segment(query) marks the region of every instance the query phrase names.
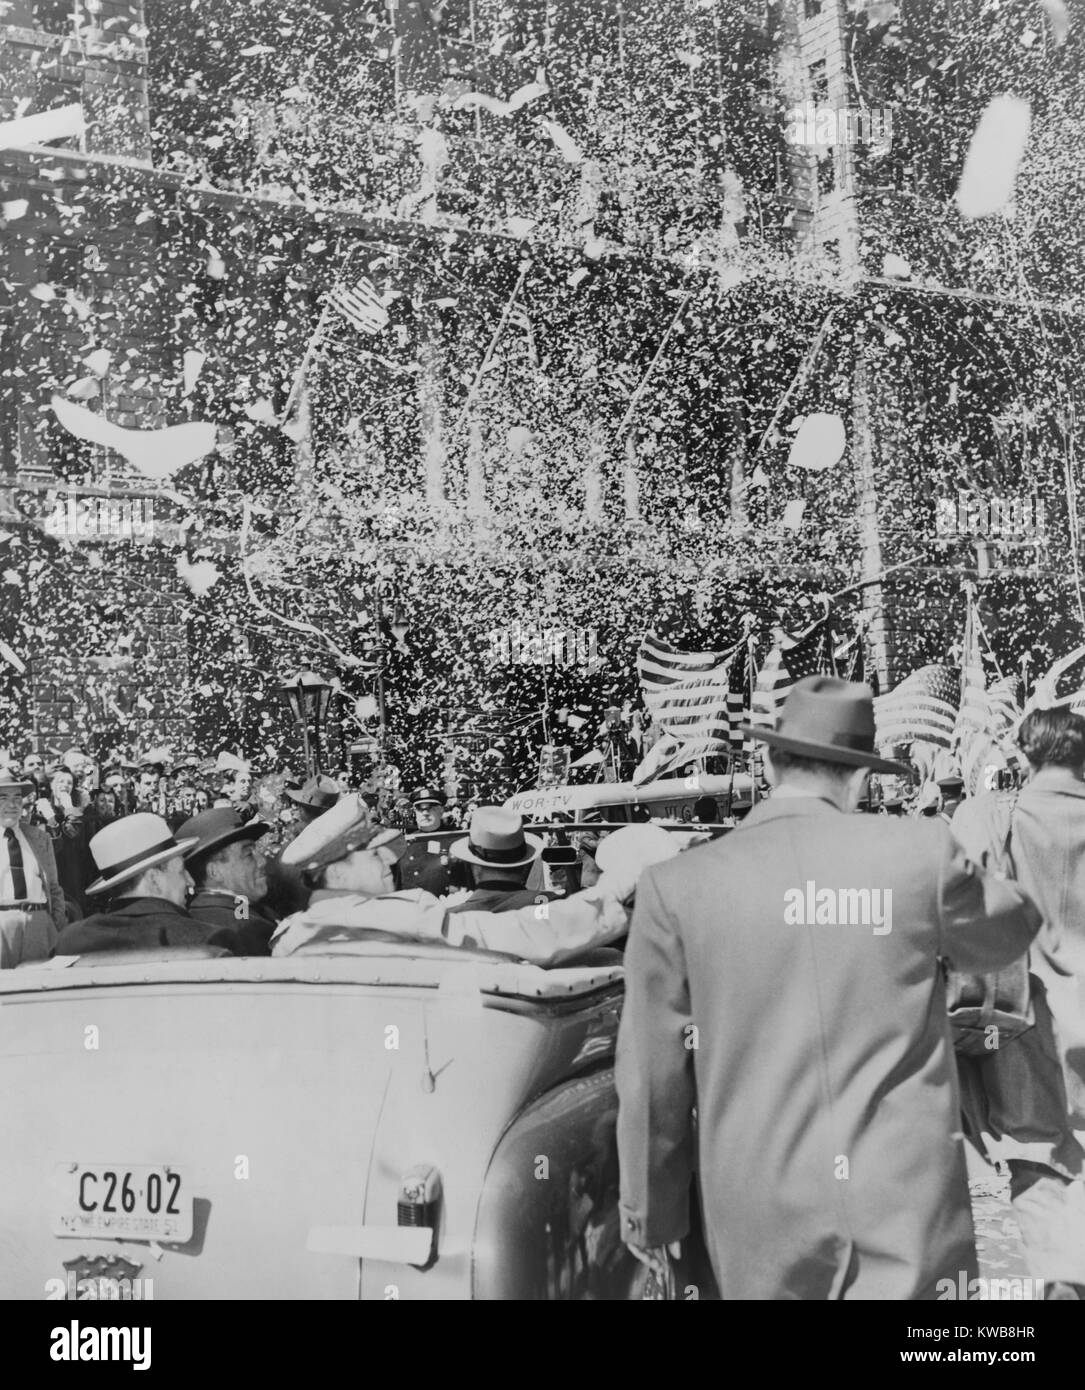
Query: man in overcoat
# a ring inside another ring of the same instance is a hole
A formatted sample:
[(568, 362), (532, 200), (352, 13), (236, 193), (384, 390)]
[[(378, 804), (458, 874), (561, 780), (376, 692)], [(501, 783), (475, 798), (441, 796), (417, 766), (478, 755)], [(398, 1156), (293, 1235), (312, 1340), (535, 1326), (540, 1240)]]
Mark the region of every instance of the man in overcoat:
[(1037, 928), (1040, 917), (1020, 889), (969, 864), (943, 822), (853, 815), (870, 770), (901, 771), (875, 754), (872, 692), (866, 687), (818, 675), (796, 683), (773, 729), (744, 730), (770, 746), (767, 765), (776, 789), (732, 833), (645, 872), (639, 885), (626, 958), (627, 988), (617, 1055), (622, 1237), (649, 1264), (666, 1264), (666, 1248), (688, 1234), (691, 1181), (697, 1175), (708, 1250), (724, 1299), (932, 1298), (977, 1270), (941, 960), (967, 971), (994, 971), (1022, 954)]
[(34, 781), (21, 779), (9, 768), (0, 768), (0, 968), (13, 968), (21, 963), (47, 959), (53, 952), (59, 931), (66, 925), (67, 917), (64, 894), (60, 885), (51, 837), (46, 831), (22, 820), (24, 798), (35, 789)]

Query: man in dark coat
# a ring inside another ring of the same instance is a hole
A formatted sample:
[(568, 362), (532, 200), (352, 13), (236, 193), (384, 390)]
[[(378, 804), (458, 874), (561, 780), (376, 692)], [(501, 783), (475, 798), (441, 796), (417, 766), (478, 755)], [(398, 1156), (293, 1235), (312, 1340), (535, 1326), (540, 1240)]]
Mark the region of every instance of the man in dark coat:
[(225, 947), (238, 956), (270, 955), (270, 940), (279, 920), (263, 903), (269, 887), (265, 858), (257, 844), (272, 828), (264, 820), (246, 820), (233, 808), (215, 808), (190, 818), (177, 831), (181, 838), (193, 837), (198, 841), (187, 857), (186, 864), (196, 889), (188, 905), (189, 914), (209, 928), (208, 944)]
[(176, 840), (164, 819), (152, 813), (138, 813), (107, 825), (93, 837), (89, 847), (100, 875), (86, 890), (88, 898), (111, 894), (113, 906), (64, 928), (56, 944), (56, 955), (81, 955), (101, 951), (140, 951), (172, 946), (201, 946), (207, 944), (208, 929), (185, 911), (183, 902), (193, 882), (185, 866), (185, 854), (197, 844), (196, 838)]
[(967, 972), (995, 972), (1021, 955), (1037, 930), (1040, 915), (1016, 885), (976, 870), (941, 821), (852, 815), (870, 770), (898, 772), (876, 755), (872, 694), (867, 687), (816, 675), (795, 684), (773, 729), (743, 729), (771, 746), (767, 767), (776, 789), (732, 833), (646, 872), (640, 881), (626, 956), (626, 993), (617, 1051), (622, 1234), (632, 1251), (652, 1267), (666, 1266), (666, 1248), (689, 1233), (690, 1183), (697, 1173), (707, 1244), (724, 1299), (934, 1299), (978, 1272), (941, 960)]
[(473, 816), (469, 835), (452, 843), (449, 853), (454, 860), (469, 866), (475, 887), (467, 898), (449, 909), (450, 913), (470, 911), (505, 912), (555, 899), (558, 895), (526, 888), (528, 876), (543, 846), (539, 837), (525, 834), (520, 814), (497, 807), (480, 807)]
[(51, 838), (46, 830), (22, 822), (24, 797), (35, 789), (32, 781), (20, 779), (10, 768), (0, 768), (0, 968), (13, 968), (21, 963), (46, 959), (52, 954), (59, 931), (67, 921), (64, 895), (59, 883)]
[(441, 898), (454, 889), (472, 888), (469, 870), (451, 857), (449, 844), (433, 836), (443, 828), (443, 810), (447, 799), (443, 791), (431, 786), (421, 786), (412, 793), (411, 800), (418, 832), (408, 837), (406, 851), (396, 866), (396, 884), (401, 890), (420, 889)]
[(980, 1057), (959, 1057), (967, 1133), (988, 1155), (1009, 1167), (1011, 1198), (1032, 1275), (1044, 1281), (1046, 1297), (1085, 1299), (1085, 719), (1066, 708), (1035, 709), (1022, 720), (1017, 739), (1030, 767), (1030, 778), (1019, 792), (993, 792), (963, 801), (952, 820), (952, 834), (971, 858), (989, 852), (1005, 859), (1007, 869), (1039, 907), (1045, 920), (1029, 951), (1031, 1005), (1035, 1023), (1017, 1039)]

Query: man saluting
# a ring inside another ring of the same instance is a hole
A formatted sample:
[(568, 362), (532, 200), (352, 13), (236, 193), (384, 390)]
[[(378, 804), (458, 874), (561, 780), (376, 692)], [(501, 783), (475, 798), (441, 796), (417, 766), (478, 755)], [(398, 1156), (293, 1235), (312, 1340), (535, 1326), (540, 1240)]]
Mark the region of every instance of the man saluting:
[(940, 1280), (975, 1276), (976, 1259), (941, 961), (970, 972), (993, 972), (1021, 956), (1037, 928), (1040, 916), (1017, 886), (979, 871), (959, 851), (945, 822), (853, 815), (870, 771), (903, 771), (878, 757), (870, 689), (825, 676), (797, 682), (772, 730), (744, 729), (770, 746), (765, 765), (775, 789), (731, 834), (647, 871), (640, 881), (626, 956), (626, 999), (619, 1035), (617, 1067), (622, 1236), (638, 1257), (665, 1273), (667, 1247), (688, 1233), (690, 1180), (697, 1171), (708, 1250), (724, 1299), (935, 1298)]

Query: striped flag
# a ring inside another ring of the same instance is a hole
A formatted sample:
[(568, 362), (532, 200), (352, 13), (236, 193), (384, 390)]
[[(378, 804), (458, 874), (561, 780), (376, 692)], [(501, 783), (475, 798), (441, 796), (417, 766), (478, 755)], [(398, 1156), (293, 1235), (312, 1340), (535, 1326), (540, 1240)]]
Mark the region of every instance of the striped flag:
[(351, 286), (340, 283), (334, 286), (327, 296), (327, 304), (358, 331), (372, 335), (379, 333), (389, 324), (389, 316), (372, 282), (364, 276)]
[(834, 674), (827, 619), (820, 619), (796, 639), (785, 634), (783, 640), (772, 648), (757, 677), (751, 705), (751, 723), (761, 727), (773, 727), (781, 706), (797, 680), (816, 674)]
[(938, 664), (922, 666), (908, 676), (892, 690), (874, 701), (877, 743), (880, 749), (918, 740), (948, 749), (952, 746), (960, 699), (960, 674), (957, 668)]
[(751, 722), (751, 656), (748, 644), (743, 646), (735, 655), (731, 663), (728, 687), (727, 706), (729, 726), (729, 741), (732, 753), (737, 755), (750, 746), (750, 741), (742, 733), (741, 726)]
[(687, 742), (667, 733), (663, 733), (652, 746), (632, 774), (632, 784), (639, 786), (662, 777), (666, 774), (698, 762), (701, 758), (719, 753), (721, 747), (717, 739), (698, 739)]
[(731, 672), (733, 664), (744, 660), (744, 648), (725, 652), (682, 652), (650, 633), (643, 639), (638, 655), (638, 674), (645, 703), (657, 725), (682, 742), (703, 741), (708, 752), (727, 752), (731, 731), (729, 708)]

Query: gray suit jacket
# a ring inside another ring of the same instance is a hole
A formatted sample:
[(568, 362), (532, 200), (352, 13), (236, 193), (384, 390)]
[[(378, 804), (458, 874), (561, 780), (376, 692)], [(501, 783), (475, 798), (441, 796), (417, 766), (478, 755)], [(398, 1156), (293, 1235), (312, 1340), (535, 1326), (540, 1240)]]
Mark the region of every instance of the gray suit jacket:
[(59, 881), (55, 856), (51, 837), (44, 829), (21, 822), (19, 828), (30, 844), (41, 869), (46, 888), (49, 911), (58, 932), (64, 928), (68, 920), (64, 894)]
[[(975, 1251), (940, 956), (964, 971), (993, 971), (1022, 955), (1038, 926), (1039, 915), (1016, 885), (981, 874), (966, 862), (942, 821), (843, 815), (826, 800), (782, 797), (760, 804), (733, 833), (647, 871), (639, 882), (626, 959), (626, 999), (619, 1035), (617, 1069), (623, 1236), (641, 1246), (660, 1246), (687, 1234), (690, 1180), (697, 1168), (708, 1245), (723, 1298), (934, 1297), (938, 1278), (976, 1274)], [(878, 891), (883, 922), (846, 889)]]

